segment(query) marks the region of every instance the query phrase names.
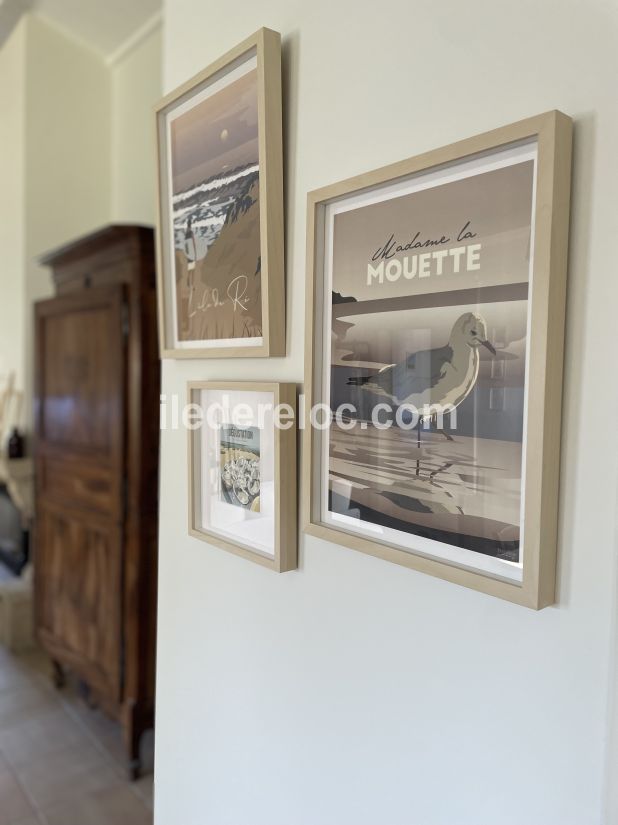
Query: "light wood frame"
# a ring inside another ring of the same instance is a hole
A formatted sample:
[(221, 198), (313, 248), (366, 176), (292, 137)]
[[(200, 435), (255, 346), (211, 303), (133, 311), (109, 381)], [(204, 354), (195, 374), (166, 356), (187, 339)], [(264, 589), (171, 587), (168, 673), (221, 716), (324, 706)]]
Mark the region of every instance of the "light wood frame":
[[(266, 28), (262, 28), (196, 75), (163, 98), (155, 107), (157, 159), (157, 281), (159, 321), (160, 353), (162, 358), (204, 358), (284, 356), (286, 348), (285, 319), (283, 179), (281, 65), (281, 34)], [(185, 349), (173, 346), (173, 336), (168, 328), (168, 298), (165, 288), (165, 279), (173, 277), (173, 272), (165, 272), (165, 259), (163, 225), (164, 220), (162, 170), (166, 169), (166, 162), (162, 155), (161, 130), (167, 110), (193, 94), (206, 82), (225, 75), (227, 70), (253, 51), (257, 54), (258, 90), (258, 138), (260, 173), (259, 205), (260, 209), (262, 314), (262, 344), (255, 346), (235, 346)]]
[[(540, 609), (553, 603), (555, 595), (564, 329), (568, 242), (572, 128), (571, 118), (557, 111), (551, 111), (308, 193), (307, 211), (307, 267), (305, 367), (306, 393), (302, 481), (304, 530), (311, 535), (534, 609)], [(529, 331), (528, 402), (526, 421), (525, 509), (523, 579), (521, 583), (504, 580), (410, 552), (325, 525), (316, 514), (316, 498), (314, 484), (315, 450), (319, 443), (310, 422), (310, 410), (320, 395), (314, 390), (321, 376), (318, 367), (320, 333), (316, 330), (316, 298), (319, 294), (319, 255), (317, 230), (325, 205), (344, 196), (434, 168), (530, 139), (536, 139), (538, 150), (535, 214), (534, 273), (530, 289), (531, 317)]]
[(196, 381), (187, 383), (187, 403), (197, 403), (196, 394), (203, 390), (220, 390), (234, 392), (269, 392), (273, 394), (273, 406), (288, 404), (294, 411), (294, 424), (287, 429), (274, 428), (275, 516), (275, 552), (273, 557), (226, 539), (217, 534), (196, 526), (197, 499), (200, 494), (200, 466), (196, 458), (197, 447), (194, 430), (188, 430), (188, 449), (189, 533), (193, 536), (277, 572), (286, 572), (298, 567), (297, 479), (297, 434), (298, 430), (296, 392), (296, 385), (292, 383)]

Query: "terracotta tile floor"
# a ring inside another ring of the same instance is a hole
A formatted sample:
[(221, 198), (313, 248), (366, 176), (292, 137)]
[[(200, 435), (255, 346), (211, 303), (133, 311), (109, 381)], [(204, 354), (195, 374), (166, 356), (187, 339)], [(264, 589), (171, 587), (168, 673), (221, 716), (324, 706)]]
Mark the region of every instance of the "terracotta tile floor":
[(72, 685), (57, 693), (51, 685), (48, 660), (38, 651), (15, 657), (0, 646), (0, 825), (153, 825), (152, 738), (147, 736), (143, 744), (144, 777), (133, 784), (127, 781), (119, 726), (99, 712), (86, 707)]

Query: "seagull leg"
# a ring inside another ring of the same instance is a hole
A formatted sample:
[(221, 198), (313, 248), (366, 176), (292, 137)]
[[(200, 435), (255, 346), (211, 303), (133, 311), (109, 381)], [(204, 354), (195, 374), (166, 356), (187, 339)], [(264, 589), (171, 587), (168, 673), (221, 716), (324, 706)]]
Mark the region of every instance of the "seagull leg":
[[(417, 447), (419, 450), (421, 445), (420, 424), (420, 420), (417, 426)], [(420, 460), (418, 456), (416, 462), (416, 476), (418, 477), (420, 474)]]

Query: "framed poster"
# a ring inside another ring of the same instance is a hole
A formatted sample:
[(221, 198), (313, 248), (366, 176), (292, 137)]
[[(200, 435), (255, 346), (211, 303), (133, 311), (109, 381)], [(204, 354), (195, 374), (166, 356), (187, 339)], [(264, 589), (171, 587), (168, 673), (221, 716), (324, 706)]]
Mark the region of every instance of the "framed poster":
[(284, 239), (282, 173), (281, 76), (280, 34), (267, 29), (262, 29), (162, 100), (156, 108), (159, 194), (158, 221), (158, 287), (161, 357), (186, 358), (285, 355)]
[(308, 202), (307, 393), (305, 432), (305, 529), (311, 534), (537, 609), (554, 601), (564, 317), (571, 152), (571, 120), (560, 112), (551, 112), (310, 193)]
[(193, 382), (188, 385), (189, 413), (189, 533), (196, 537), (279, 572), (295, 569), (297, 565), (296, 441), (296, 386), (288, 383)]

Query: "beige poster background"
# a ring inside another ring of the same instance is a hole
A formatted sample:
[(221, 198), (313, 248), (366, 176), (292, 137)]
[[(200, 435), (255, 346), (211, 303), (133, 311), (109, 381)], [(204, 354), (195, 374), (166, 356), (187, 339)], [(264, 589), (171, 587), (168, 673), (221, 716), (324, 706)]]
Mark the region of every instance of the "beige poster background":
[[(365, 300), (480, 286), (526, 282), (528, 277), (531, 206), (534, 163), (530, 160), (428, 189), (337, 214), (334, 228), (333, 289), (343, 295)], [(448, 238), (448, 242), (436, 246), (411, 250), (393, 255), (400, 260), (405, 256), (442, 249), (449, 250), (467, 244), (481, 244), (480, 260), (481, 268), (470, 273), (453, 274), (445, 261), (443, 274), (410, 281), (402, 277), (397, 282), (367, 285), (367, 265), (392, 236), (402, 246), (414, 239), (418, 232), (418, 242)], [(458, 235), (465, 230), (474, 233), (475, 238), (458, 240)]]

